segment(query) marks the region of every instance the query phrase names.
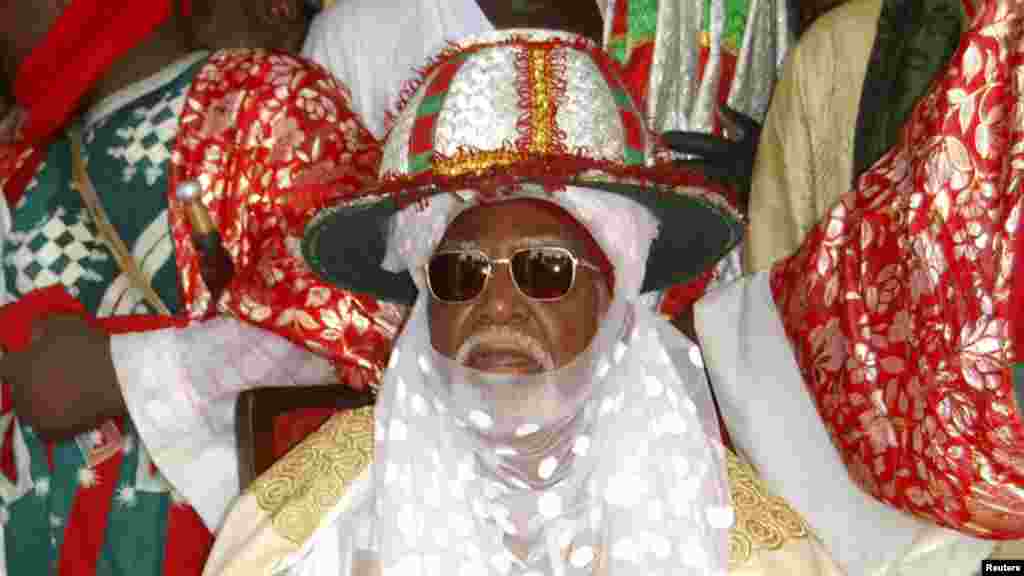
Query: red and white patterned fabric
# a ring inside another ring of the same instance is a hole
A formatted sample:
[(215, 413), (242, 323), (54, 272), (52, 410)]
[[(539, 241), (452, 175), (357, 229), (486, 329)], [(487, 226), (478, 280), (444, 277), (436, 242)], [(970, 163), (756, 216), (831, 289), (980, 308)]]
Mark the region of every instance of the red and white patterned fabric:
[(885, 503), (967, 533), (996, 539), (1024, 538), (1024, 422), (1015, 400), (1011, 368), (1018, 355), (1013, 339), (1021, 273), (1017, 268), (1024, 160), (1024, 2), (1001, 0), (980, 5), (949, 67), (917, 105), (896, 146), (868, 171), (813, 231), (796, 254), (772, 269), (772, 291), (807, 387), (850, 474), (861, 487)]
[(378, 303), (375, 299), (342, 291), (317, 278), (303, 263), (298, 247), (306, 223), (315, 210), (333, 199), (357, 192), (376, 177), (381, 147), (349, 109), (347, 93), (324, 69), (290, 55), (239, 50), (216, 53), (195, 78), (180, 123), (169, 194), (180, 281), (190, 317), (201, 318), (214, 312), (208, 291), (201, 279), (196, 252), (190, 238), (191, 226), (173, 192), (179, 182), (196, 181), (202, 186), (202, 197), (220, 231), (224, 245), (235, 261), (235, 276), (219, 300), (220, 309), (324, 355), (338, 366), (340, 380), (359, 389), (378, 380), (403, 313), (398, 307)]

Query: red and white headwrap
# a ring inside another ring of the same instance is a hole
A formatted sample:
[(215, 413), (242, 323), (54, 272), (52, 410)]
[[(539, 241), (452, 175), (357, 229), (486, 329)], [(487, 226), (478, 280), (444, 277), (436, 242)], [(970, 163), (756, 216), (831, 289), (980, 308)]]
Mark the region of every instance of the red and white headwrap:
[(866, 491), (886, 504), (962, 532), (996, 540), (1024, 537), (1024, 413), (1015, 395), (1021, 367), (1022, 238), (1021, 229), (1024, 127), (1024, 18), (1019, 0), (992, 0), (980, 3), (947, 69), (934, 80), (931, 91), (919, 100), (896, 145), (868, 170), (807, 237), (799, 252), (774, 266), (770, 280), (774, 299), (811, 396), (852, 478)]

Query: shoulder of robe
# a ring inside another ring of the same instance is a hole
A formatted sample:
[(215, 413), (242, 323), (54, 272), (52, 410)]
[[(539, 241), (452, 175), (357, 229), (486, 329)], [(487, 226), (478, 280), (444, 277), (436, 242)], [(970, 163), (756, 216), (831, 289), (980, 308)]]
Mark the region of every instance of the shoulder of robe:
[(337, 413), (255, 480), (247, 492), (254, 497), (261, 512), (271, 517), (277, 534), (297, 544), (303, 542), (319, 527), (326, 516), (342, 499), (351, 485), (369, 466), (372, 459), (374, 445), (373, 438), (374, 422), (372, 405), (358, 409)]
[[(298, 545), (308, 539), (329, 513), (342, 499), (351, 485), (369, 466), (372, 460), (374, 443), (373, 406), (350, 411), (339, 412), (257, 479), (247, 492), (255, 498), (261, 512), (272, 518), (275, 533)], [(751, 466), (729, 450), (727, 454), (728, 477), (737, 520), (730, 531), (729, 554), (730, 575), (825, 575), (840, 574), (798, 513), (782, 499), (770, 493)]]
[(729, 449), (727, 453), (727, 468), (732, 500), (735, 511), (735, 523), (730, 530), (729, 553), (729, 575), (798, 576), (838, 576), (842, 574), (799, 514), (783, 499), (771, 493), (751, 465)]

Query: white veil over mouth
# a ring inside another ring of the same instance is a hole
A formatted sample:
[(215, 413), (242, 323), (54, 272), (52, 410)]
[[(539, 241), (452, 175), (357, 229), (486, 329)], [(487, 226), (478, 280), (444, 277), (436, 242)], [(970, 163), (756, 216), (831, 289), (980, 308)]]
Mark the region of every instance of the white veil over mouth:
[[(569, 364), (550, 371), (520, 375), (482, 373), (437, 353), (429, 340), (429, 292), (422, 289), (385, 373), (376, 410), (375, 451), (369, 498), (354, 514), (344, 557), (370, 559), (381, 566), (383, 575), (446, 576), (708, 575), (726, 573), (730, 527), (733, 523), (723, 448), (698, 349), (667, 322), (636, 301), (636, 290), (618, 290), (589, 346)], [(643, 268), (649, 240), (627, 257), (614, 235), (642, 237), (634, 225), (612, 230), (591, 226), (602, 210), (618, 211), (615, 222), (633, 221), (649, 227), (653, 218), (645, 208), (630, 202), (631, 214), (623, 215), (618, 196), (587, 190), (587, 217), (568, 203), (558, 203), (588, 228), (617, 270)], [(418, 257), (403, 258), (405, 265), (415, 269), (423, 256), (422, 237)], [(447, 225), (454, 217), (451, 210), (439, 219)]]

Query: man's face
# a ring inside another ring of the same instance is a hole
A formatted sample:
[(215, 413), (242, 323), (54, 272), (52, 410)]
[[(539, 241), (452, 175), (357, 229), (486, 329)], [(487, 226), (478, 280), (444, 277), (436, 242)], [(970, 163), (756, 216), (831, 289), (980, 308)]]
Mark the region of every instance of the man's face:
[[(551, 302), (532, 300), (521, 293), (514, 285), (508, 264), (496, 264), (482, 294), (468, 303), (443, 303), (432, 297), (429, 310), (432, 343), (438, 352), (478, 370), (490, 372), (536, 372), (566, 365), (588, 346), (608, 306), (608, 288), (603, 274), (581, 265), (577, 267), (576, 280), (569, 292), (559, 300)], [(539, 246), (554, 246), (566, 248), (576, 256), (586, 259), (584, 232), (576, 226), (569, 225), (552, 209), (537, 206), (536, 201), (513, 200), (499, 203), (481, 205), (463, 212), (449, 226), (438, 250), (475, 248), (494, 259), (510, 257), (517, 249)]]

